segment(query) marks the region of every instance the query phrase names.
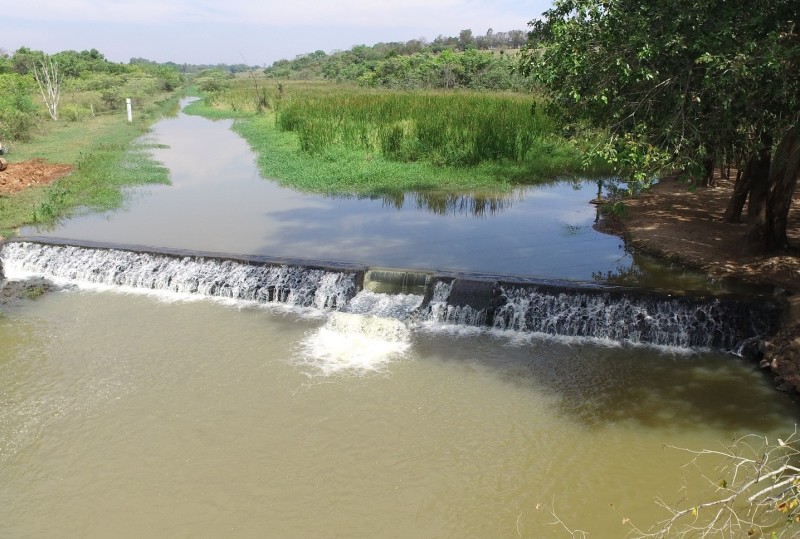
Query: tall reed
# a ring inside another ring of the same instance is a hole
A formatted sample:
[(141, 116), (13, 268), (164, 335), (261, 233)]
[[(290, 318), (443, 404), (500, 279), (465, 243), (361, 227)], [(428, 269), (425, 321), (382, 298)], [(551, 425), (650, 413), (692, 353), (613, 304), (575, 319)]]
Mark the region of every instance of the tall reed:
[(281, 100), (277, 108), (276, 122), (280, 130), (295, 132), (298, 136), (302, 150), (311, 153), (323, 153), (336, 146), (379, 153), (389, 159), (405, 162), (424, 160), (437, 164), (470, 166), (489, 161), (523, 162), (537, 141), (554, 135), (554, 124), (530, 96), (510, 94), (489, 94), (466, 92), (417, 92), (411, 93), (367, 90), (352, 88), (336, 91), (316, 89), (295, 91)]

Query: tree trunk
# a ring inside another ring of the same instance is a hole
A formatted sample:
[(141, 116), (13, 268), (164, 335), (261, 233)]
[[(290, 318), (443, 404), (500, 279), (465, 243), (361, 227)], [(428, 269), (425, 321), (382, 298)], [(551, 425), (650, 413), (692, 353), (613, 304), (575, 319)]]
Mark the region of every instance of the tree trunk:
[(713, 157), (706, 157), (704, 160), (704, 178), (703, 182), (705, 187), (713, 186), (713, 180), (715, 165)]
[(787, 226), (788, 216), (795, 188), (800, 176), (800, 124), (794, 126), (784, 135), (775, 152), (769, 179), (769, 190), (766, 207), (765, 237), (767, 249), (788, 249)]
[(748, 216), (755, 222), (765, 217), (766, 203), (769, 187), (769, 174), (771, 162), (772, 140), (772, 136), (766, 135), (762, 137), (762, 147), (757, 155), (757, 161), (750, 177), (751, 186), (748, 204)]
[(722, 220), (727, 223), (737, 223), (741, 221), (741, 216), (743, 209), (751, 188), (751, 173), (758, 167), (759, 155), (755, 155), (750, 158), (744, 170), (738, 170), (736, 180), (734, 187), (733, 193), (729, 201)]

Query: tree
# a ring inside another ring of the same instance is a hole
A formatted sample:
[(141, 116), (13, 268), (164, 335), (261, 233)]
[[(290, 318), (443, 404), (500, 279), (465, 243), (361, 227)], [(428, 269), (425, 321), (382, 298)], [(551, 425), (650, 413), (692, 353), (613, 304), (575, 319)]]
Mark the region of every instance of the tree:
[(475, 44), (475, 40), (471, 29), (465, 29), (460, 31), (458, 39), (458, 45), (461, 50), (465, 50)]
[(33, 67), (34, 77), (38, 85), (39, 89), (52, 120), (58, 120), (58, 107), (61, 91), (62, 76), (59, 71), (58, 65), (52, 58), (45, 56), (38, 64), (34, 63)]
[(751, 191), (762, 186), (763, 203), (752, 204), (754, 216), (753, 236), (767, 248), (786, 248), (785, 221), (797, 176), (791, 142), (781, 142), (800, 125), (800, 41), (794, 24), (800, 20), (800, 2), (789, 0), (677, 0), (673, 2), (649, 2), (645, 0), (557, 0), (541, 21), (534, 21), (520, 65), (522, 72), (532, 74), (550, 97), (552, 108), (568, 122), (588, 123), (608, 130), (609, 140), (598, 152), (637, 182), (646, 184), (657, 175), (678, 170), (699, 178), (723, 160), (738, 160), (743, 165), (767, 148), (769, 154), (781, 149), (787, 164), (782, 173), (771, 173), (768, 165), (753, 168), (749, 177)]

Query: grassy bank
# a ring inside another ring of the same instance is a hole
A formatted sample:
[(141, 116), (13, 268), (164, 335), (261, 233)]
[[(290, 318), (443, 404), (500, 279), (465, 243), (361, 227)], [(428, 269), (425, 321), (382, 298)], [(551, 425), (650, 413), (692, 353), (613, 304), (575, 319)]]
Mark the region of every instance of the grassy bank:
[(506, 93), (452, 92), (402, 92), (317, 83), (277, 84), (271, 81), (241, 79), (220, 90), (204, 93), (205, 99), (190, 106), (186, 111), (212, 118), (237, 117), (233, 128), (245, 138), (258, 155), (258, 164), (262, 175), (298, 189), (333, 194), (375, 195), (413, 190), (451, 190), (506, 189), (515, 184), (550, 180), (559, 176), (605, 172), (602, 166), (595, 166), (588, 171), (583, 168), (583, 149), (580, 143), (567, 140), (558, 134), (556, 126), (532, 96)]
[(53, 122), (48, 129), (28, 142), (14, 144), (13, 151), (6, 156), (11, 166), (38, 157), (48, 162), (71, 164), (74, 168), (73, 172), (47, 186), (30, 188), (16, 194), (0, 198), (0, 236), (14, 235), (20, 226), (34, 224), (52, 224), (57, 220), (84, 210), (102, 211), (119, 207), (123, 204), (122, 188), (129, 185), (169, 182), (168, 171), (151, 157), (148, 152), (152, 145), (145, 135), (153, 122), (164, 115), (177, 112), (178, 95), (162, 96), (162, 100), (146, 103), (135, 116), (133, 123), (128, 123), (125, 113), (89, 117), (73, 122)]

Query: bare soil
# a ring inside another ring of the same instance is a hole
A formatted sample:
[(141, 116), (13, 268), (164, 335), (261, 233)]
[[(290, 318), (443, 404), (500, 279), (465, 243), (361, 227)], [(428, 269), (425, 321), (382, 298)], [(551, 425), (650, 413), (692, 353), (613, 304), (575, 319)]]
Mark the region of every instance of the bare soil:
[(70, 173), (74, 168), (70, 165), (49, 163), (41, 159), (34, 159), (17, 163), (9, 163), (5, 171), (0, 171), (0, 196), (9, 196), (28, 188), (50, 184), (54, 181)]
[(621, 217), (606, 217), (598, 227), (603, 231), (621, 236), (632, 247), (700, 270), (715, 278), (739, 280), (776, 286), (776, 293), (786, 297), (789, 308), (786, 319), (778, 335), (768, 338), (762, 345), (761, 367), (772, 370), (778, 389), (800, 393), (800, 191), (795, 192), (789, 219), (788, 234), (791, 251), (778, 253), (766, 253), (745, 241), (748, 223), (727, 224), (721, 220), (733, 188), (733, 181), (717, 175), (713, 186), (691, 190), (686, 183), (668, 179), (659, 183), (646, 193), (626, 201), (626, 213)]

